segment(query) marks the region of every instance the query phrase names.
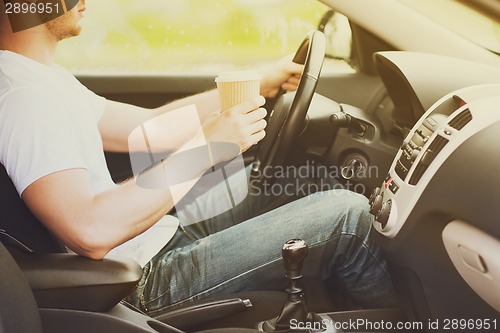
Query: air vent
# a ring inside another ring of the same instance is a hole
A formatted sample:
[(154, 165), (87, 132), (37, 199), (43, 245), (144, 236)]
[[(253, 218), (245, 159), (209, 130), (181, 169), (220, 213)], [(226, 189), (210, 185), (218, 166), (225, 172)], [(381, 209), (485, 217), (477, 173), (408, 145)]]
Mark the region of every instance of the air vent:
[(460, 130), (464, 128), (472, 119), (472, 115), (469, 109), (466, 109), (452, 119), (448, 124), (448, 125), (457, 130)]
[(426, 151), (422, 155), (422, 157), (416, 167), (409, 181), (409, 185), (416, 185), (430, 164), (449, 141), (443, 137), (438, 135), (431, 143)]

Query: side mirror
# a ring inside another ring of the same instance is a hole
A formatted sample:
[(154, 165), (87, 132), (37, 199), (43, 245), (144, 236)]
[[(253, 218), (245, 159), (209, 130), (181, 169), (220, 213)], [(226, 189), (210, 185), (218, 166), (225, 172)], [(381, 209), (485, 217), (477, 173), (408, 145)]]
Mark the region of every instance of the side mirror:
[(347, 17), (339, 13), (329, 9), (323, 16), (318, 26), (318, 30), (324, 33), (327, 39), (326, 57), (329, 58), (339, 60), (343, 60), (349, 63), (351, 62), (352, 52), (352, 31)]

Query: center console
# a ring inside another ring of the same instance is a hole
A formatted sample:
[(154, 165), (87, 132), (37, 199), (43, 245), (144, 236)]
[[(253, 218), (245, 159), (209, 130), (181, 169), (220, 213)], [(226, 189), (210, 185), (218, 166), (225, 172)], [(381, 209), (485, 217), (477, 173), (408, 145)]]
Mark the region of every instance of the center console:
[(490, 125), (500, 120), (500, 112), (492, 112), (492, 105), (500, 105), (500, 85), (486, 85), (463, 89), (448, 95), (439, 100), (425, 113), (408, 134), (396, 156), (381, 187), (377, 187), (370, 196), (371, 213), (376, 216), (374, 224), (377, 231), (389, 238), (393, 238), (399, 233), (425, 188), (436, 172), (447, 159), (463, 142)]

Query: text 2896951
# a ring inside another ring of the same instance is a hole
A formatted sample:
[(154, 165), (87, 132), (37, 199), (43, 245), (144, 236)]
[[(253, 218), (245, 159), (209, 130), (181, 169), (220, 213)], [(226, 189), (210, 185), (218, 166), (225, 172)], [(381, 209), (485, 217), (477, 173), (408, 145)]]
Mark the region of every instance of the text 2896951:
[(7, 14), (59, 14), (62, 9), (58, 2), (45, 2), (47, 3), (41, 2), (13, 2), (15, 3), (9, 2), (5, 2), (5, 9)]

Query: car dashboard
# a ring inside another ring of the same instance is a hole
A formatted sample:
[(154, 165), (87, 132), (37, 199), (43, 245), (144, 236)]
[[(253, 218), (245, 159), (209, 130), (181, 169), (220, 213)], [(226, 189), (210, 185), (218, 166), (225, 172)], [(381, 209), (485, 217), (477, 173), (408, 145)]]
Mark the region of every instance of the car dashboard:
[(381, 184), (373, 190), (370, 199), (377, 239), (390, 263), (392, 275), (407, 312), (422, 322), (436, 320), (449, 323), (453, 320), (498, 320), (500, 308), (500, 282), (498, 252), (500, 248), (500, 227), (498, 223), (500, 193), (498, 133), (500, 129), (500, 73), (498, 69), (454, 58), (408, 52), (381, 52), (375, 59), (380, 76), (394, 104), (392, 118), (396, 127), (407, 134)]

